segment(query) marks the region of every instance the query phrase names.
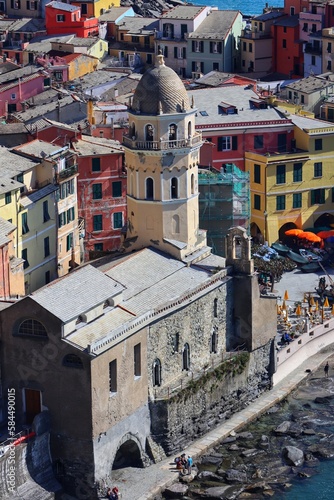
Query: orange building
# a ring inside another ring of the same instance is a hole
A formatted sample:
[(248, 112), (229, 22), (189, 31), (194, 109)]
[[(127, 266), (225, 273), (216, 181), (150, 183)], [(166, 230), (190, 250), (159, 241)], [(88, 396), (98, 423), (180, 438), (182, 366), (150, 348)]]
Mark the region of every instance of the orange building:
[(304, 73), (304, 63), (303, 44), (300, 38), (299, 30), (300, 28), (298, 15), (288, 16), (277, 20), (273, 23), (271, 28), (273, 43), (273, 51), (272, 56), (273, 72), (289, 78), (295, 78), (302, 77)]

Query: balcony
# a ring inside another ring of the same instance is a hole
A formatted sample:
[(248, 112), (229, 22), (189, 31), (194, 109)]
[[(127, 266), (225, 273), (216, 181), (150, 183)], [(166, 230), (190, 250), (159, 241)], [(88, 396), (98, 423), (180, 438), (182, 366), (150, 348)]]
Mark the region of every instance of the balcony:
[(314, 46), (314, 45), (310, 43), (306, 43), (304, 47), (304, 52), (307, 53), (317, 55), (321, 55), (322, 53), (322, 48), (318, 46)]
[(62, 180), (72, 176), (78, 173), (78, 165), (76, 164), (74, 164), (67, 167), (56, 174), (56, 181), (58, 180)]
[(156, 32), (156, 40), (161, 40), (177, 42), (186, 42), (188, 37), (188, 33), (184, 33), (183, 35), (179, 34), (180, 35), (175, 35), (167, 32), (163, 32), (159, 31), (161, 32)]
[(156, 141), (143, 141), (131, 138), (128, 136), (123, 136), (123, 145), (131, 149), (144, 150), (169, 150), (181, 148), (187, 148), (199, 145), (202, 141), (202, 133), (196, 133), (192, 138), (188, 139), (173, 140), (163, 141), (164, 140)]

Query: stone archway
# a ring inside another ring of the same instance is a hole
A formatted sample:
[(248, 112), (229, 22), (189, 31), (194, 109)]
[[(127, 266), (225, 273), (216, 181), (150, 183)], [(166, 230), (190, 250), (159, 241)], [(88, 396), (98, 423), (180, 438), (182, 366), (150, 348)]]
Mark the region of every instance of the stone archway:
[(264, 237), (259, 227), (256, 223), (252, 222), (250, 226), (250, 234), (252, 238), (252, 241), (257, 244), (259, 243), (263, 243), (264, 241)]
[(140, 443), (138, 439), (133, 434), (127, 433), (122, 439), (119, 444), (113, 463), (112, 470), (122, 469), (128, 467), (144, 467), (143, 458), (143, 451)]
[(289, 222), (285, 224), (281, 226), (281, 227), (279, 230), (279, 241), (284, 241), (286, 238), (285, 232), (291, 229), (297, 229), (297, 225), (296, 224), (292, 222)]
[(314, 227), (323, 227), (334, 228), (334, 215), (328, 213), (324, 213), (316, 219), (314, 223)]

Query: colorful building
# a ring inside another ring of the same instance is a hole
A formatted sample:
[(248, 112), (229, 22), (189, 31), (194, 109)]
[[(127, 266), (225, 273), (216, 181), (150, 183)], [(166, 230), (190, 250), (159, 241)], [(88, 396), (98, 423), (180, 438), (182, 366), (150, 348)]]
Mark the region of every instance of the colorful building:
[(47, 33), (49, 35), (53, 35), (57, 34), (61, 35), (66, 34), (75, 34), (79, 37), (99, 36), (99, 23), (97, 18), (93, 17), (88, 18), (82, 17), (80, 7), (55, 1), (52, 1), (45, 6), (45, 21)]
[(284, 17), (273, 22), (271, 28), (273, 43), (272, 61), (273, 63), (273, 72), (278, 73), (289, 78), (295, 78), (303, 76), (304, 72), (303, 44), (303, 40), (300, 39), (300, 31), (299, 18), (297, 15)]
[(271, 244), (277, 240), (283, 238), (286, 230), (292, 228), (299, 228), (303, 229), (319, 225), (327, 226), (328, 218), (334, 209), (334, 195), (332, 179), (332, 167), (334, 156), (333, 140), (334, 136), (334, 125), (315, 119), (294, 115), (291, 118), (294, 130), (294, 147), (283, 154), (246, 152), (246, 169), (250, 172), (251, 190), (251, 234), (255, 238), (266, 240)]
[(102, 15), (107, 11), (111, 9), (116, 8), (120, 6), (120, 0), (88, 0), (80, 1), (71, 0), (71, 5), (79, 7), (81, 12), (81, 17), (86, 18), (98, 17)]
[(17, 111), (21, 111), (23, 108), (22, 102), (29, 99), (34, 96), (43, 92), (45, 89), (50, 87), (50, 80), (47, 73), (44, 71), (39, 71), (39, 72), (24, 76), (21, 78), (19, 77), (15, 80), (7, 84), (0, 85), (0, 115), (7, 118), (9, 114)]

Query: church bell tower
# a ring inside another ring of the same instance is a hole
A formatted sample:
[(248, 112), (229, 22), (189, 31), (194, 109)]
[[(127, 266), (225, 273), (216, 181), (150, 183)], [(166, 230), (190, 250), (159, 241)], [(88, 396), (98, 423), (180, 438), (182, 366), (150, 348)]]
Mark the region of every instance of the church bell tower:
[(124, 247), (127, 252), (150, 246), (161, 250), (182, 261), (193, 262), (210, 253), (210, 249), (206, 245), (206, 232), (199, 229), (198, 187), (198, 170), (199, 150), (202, 144), (201, 134), (195, 131), (195, 116), (196, 110), (189, 100), (183, 83), (174, 71), (166, 66), (162, 55), (158, 55), (155, 67), (145, 72), (136, 89), (129, 111), (129, 133), (123, 139), (128, 177), (127, 185), (128, 224)]

